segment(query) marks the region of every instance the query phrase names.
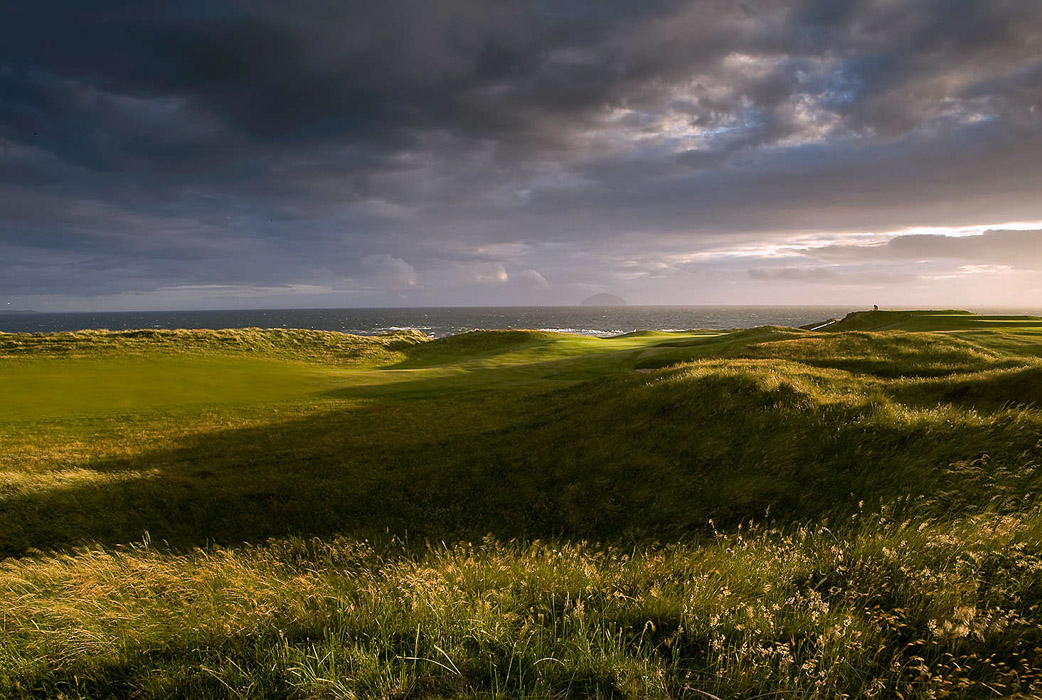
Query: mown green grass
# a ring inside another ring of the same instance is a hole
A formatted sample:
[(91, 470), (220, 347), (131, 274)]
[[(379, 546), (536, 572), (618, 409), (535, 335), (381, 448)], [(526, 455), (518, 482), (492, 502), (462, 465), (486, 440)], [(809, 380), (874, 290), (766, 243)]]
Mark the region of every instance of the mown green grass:
[(336, 369), (256, 358), (190, 358), (176, 356), (167, 358), (68, 358), (43, 359), (0, 371), (0, 379), (5, 385), (6, 400), (0, 406), (0, 420), (10, 421), (155, 411), (186, 406), (211, 406), (232, 403), (273, 402), (314, 396), (338, 380)]
[(310, 331), (160, 331), (0, 336), (0, 575), (0, 695), (50, 697), (708, 697), (1032, 697), (1042, 692), (1042, 528), (1037, 500), (1042, 484), (1042, 319), (979, 319), (955, 312), (913, 312), (881, 318), (846, 318), (849, 330), (756, 329), (732, 332), (646, 333), (603, 339), (524, 331), (476, 332), (430, 342), (412, 333), (369, 339)]
[(976, 314), (959, 310), (944, 310), (940, 311), (887, 311), (853, 312), (837, 322), (824, 327), (828, 332), (897, 330), (921, 332), (928, 331), (954, 332), (999, 327), (1006, 329), (1033, 329), (1037, 332), (1042, 322), (1038, 317)]

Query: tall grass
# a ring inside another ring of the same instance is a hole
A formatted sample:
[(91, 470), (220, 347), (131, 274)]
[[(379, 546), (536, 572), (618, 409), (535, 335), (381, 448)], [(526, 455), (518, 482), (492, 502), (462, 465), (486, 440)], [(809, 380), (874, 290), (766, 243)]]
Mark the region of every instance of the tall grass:
[[(848, 324), (924, 324), (936, 332), (819, 332), (772, 328), (726, 333), (640, 334), (607, 341), (519, 331), (473, 334), (433, 341), (413, 335), (369, 339), (304, 331), (178, 331), (0, 336), (0, 392), (39, 390), (48, 411), (0, 412), (0, 416), (0, 696), (6, 697), (681, 698), (1036, 697), (1042, 695), (1042, 576), (1040, 335), (1020, 321), (1007, 327), (964, 315), (903, 313), (900, 318), (853, 317)], [(42, 391), (60, 374), (69, 399)], [(123, 397), (120, 386), (135, 381), (149, 390)]]
[(329, 331), (245, 328), (214, 330), (132, 330), (122, 331), (90, 330), (44, 334), (16, 333), (0, 333), (0, 358), (20, 358), (134, 355), (155, 355), (161, 353), (191, 354), (236, 353), (275, 355), (283, 359), (298, 359), (335, 364), (360, 364), (391, 363), (405, 359), (401, 351), (428, 339), (419, 331), (402, 331), (374, 336), (364, 337)]
[(119, 549), (84, 549), (62, 556), (9, 561), (0, 567), (0, 595), (5, 601), (0, 658), (0, 690), (10, 697), (64, 693), (74, 698), (135, 693), (141, 697), (259, 695), (314, 697), (758, 697), (984, 697), (1041, 692), (1042, 517), (982, 515), (953, 521), (912, 523), (857, 516), (842, 533), (808, 525), (784, 531), (745, 526), (698, 544), (648, 544), (627, 548), (571, 542), (433, 544), (420, 553), (393, 544), (379, 547), (348, 539), (287, 539), (237, 549), (207, 548), (172, 556), (145, 543)]

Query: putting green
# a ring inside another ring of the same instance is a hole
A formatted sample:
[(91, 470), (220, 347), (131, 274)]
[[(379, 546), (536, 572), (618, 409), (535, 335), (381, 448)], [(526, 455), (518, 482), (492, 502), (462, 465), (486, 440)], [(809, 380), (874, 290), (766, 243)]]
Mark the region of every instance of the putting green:
[(0, 362), (0, 421), (132, 412), (198, 405), (265, 402), (302, 398), (316, 394), (328, 385), (328, 378), (335, 370), (317, 365), (247, 357), (182, 357), (155, 356), (135, 358), (41, 358), (30, 361)]

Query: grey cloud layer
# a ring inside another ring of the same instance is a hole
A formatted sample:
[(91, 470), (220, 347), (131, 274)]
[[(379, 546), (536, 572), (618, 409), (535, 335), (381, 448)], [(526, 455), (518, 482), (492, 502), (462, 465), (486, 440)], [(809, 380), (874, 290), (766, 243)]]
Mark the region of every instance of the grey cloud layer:
[(925, 234), (897, 236), (880, 245), (835, 245), (807, 251), (809, 255), (828, 261), (898, 261), (951, 260), (969, 263), (1007, 266), (1024, 269), (1042, 270), (1042, 230), (1027, 230), (997, 231), (991, 230), (981, 234), (955, 237), (951, 236)]
[[(1017, 0), (804, 0), (627, 2), (478, 0), (355, 2), (223, 0), (208, 3), (40, 0), (0, 6), (0, 295), (102, 295), (190, 285), (321, 285), (353, 304), (350, 290), (367, 289), (366, 303), (395, 300), (464, 303), (506, 276), (500, 301), (546, 300), (567, 283), (596, 287), (612, 274), (611, 255), (638, 235), (649, 252), (696, 251), (721, 236), (774, 238), (791, 232), (891, 230), (904, 227), (1042, 219), (1042, 4)], [(735, 274), (755, 283), (800, 276), (801, 272), (749, 274), (736, 266)], [(934, 246), (922, 254), (946, 256), (945, 241), (895, 242), (884, 247)], [(993, 260), (989, 249), (979, 248), (967, 260)]]

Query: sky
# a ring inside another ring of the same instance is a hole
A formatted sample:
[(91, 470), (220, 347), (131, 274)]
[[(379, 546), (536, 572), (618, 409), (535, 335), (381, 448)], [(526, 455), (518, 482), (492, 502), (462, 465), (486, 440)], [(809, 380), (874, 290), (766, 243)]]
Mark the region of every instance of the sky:
[(604, 291), (635, 304), (828, 304), (928, 306), (1042, 306), (1042, 3), (1033, 0), (336, 0), (0, 0), (0, 308), (39, 311), (573, 304)]

